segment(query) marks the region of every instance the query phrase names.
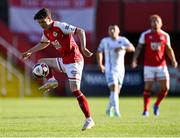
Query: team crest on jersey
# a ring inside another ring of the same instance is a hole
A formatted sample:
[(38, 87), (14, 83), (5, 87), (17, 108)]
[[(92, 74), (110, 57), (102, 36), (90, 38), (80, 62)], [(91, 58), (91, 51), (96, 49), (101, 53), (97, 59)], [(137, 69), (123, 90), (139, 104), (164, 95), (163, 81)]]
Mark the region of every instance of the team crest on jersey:
[(58, 36), (58, 33), (57, 32), (53, 32), (53, 36), (56, 37)]
[(117, 42), (120, 44), (123, 42), (119, 41)]

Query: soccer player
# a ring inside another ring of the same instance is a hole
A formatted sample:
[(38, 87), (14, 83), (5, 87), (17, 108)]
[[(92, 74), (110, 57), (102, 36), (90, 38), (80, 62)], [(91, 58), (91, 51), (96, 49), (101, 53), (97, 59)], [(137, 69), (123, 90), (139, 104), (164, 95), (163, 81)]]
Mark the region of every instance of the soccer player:
[(156, 79), (158, 83), (159, 82), (160, 86), (160, 90), (157, 96), (157, 99), (153, 107), (155, 117), (159, 115), (159, 106), (161, 101), (165, 98), (168, 93), (170, 83), (168, 70), (167, 67), (166, 63), (165, 54), (167, 54), (170, 59), (172, 64), (175, 68), (177, 67), (177, 63), (174, 52), (171, 46), (169, 34), (164, 31), (161, 29), (162, 25), (162, 20), (160, 16), (158, 15), (153, 15), (151, 16), (150, 17), (150, 24), (151, 28), (146, 31), (142, 33), (139, 39), (139, 42), (136, 49), (133, 57), (132, 66), (134, 69), (137, 65), (137, 59), (139, 55), (142, 48), (143, 47), (145, 48), (144, 61), (144, 79), (145, 83), (144, 92), (144, 110), (142, 115), (145, 116), (149, 116), (149, 112), (148, 111), (149, 109), (150, 99), (153, 83)]
[(59, 53), (59, 57), (55, 58), (43, 58), (38, 61), (39, 62), (45, 62), (50, 68), (50, 72), (48, 76), (47, 77), (47, 81), (44, 85), (39, 88), (42, 91), (47, 91), (58, 86), (58, 82), (57, 81), (52, 74), (52, 69), (55, 69), (60, 71), (61, 72), (66, 73), (69, 81), (70, 88), (73, 94), (77, 99), (80, 107), (86, 119), (82, 129), (83, 130), (89, 129), (95, 125), (94, 121), (91, 117), (88, 102), (86, 98), (83, 94), (80, 89), (81, 79), (84, 62), (82, 54), (81, 54), (78, 46), (75, 41), (73, 37), (73, 34), (77, 34), (80, 40), (81, 50), (83, 54), (87, 57), (91, 57), (93, 53), (90, 52), (86, 47), (86, 42), (85, 31), (81, 28), (70, 25), (64, 22), (55, 21), (52, 19), (50, 10), (46, 8), (43, 8), (36, 13), (34, 17), (34, 21), (35, 19), (43, 29), (43, 34), (41, 39), (40, 42), (30, 49), (23, 53), (22, 52), (22, 57), (25, 59), (29, 58), (32, 54), (45, 48), (51, 45), (54, 46)]
[[(131, 42), (125, 37), (118, 35), (120, 34), (120, 30), (118, 26), (116, 25), (110, 25), (108, 28), (108, 30), (109, 36), (102, 39), (97, 50), (97, 60), (98, 66), (101, 72), (105, 73), (105, 77), (109, 88), (110, 90), (109, 102), (106, 110), (106, 114), (111, 117), (115, 116), (118, 117), (120, 116), (119, 105), (119, 96), (120, 92), (123, 82), (125, 72), (124, 61), (124, 57), (126, 52), (133, 52), (136, 50), (135, 49)], [(103, 64), (103, 60), (105, 57), (105, 65)]]

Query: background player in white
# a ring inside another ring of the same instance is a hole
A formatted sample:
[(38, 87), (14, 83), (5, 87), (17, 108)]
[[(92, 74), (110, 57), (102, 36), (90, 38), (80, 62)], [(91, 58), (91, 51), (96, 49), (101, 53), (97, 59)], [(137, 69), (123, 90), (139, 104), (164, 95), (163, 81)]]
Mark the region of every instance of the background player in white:
[(52, 20), (51, 13), (48, 8), (43, 8), (35, 14), (34, 19), (38, 21), (39, 25), (44, 29), (43, 31), (43, 35), (41, 41), (32, 48), (22, 54), (23, 58), (26, 59), (34, 53), (47, 47), (48, 46), (54, 46), (59, 53), (59, 57), (55, 58), (44, 58), (39, 60), (39, 62), (44, 62), (48, 65), (50, 69), (50, 73), (47, 77), (47, 81), (41, 88), (40, 86), (40, 90), (44, 91), (48, 91), (49, 89), (57, 87), (58, 83), (57, 81), (52, 74), (52, 69), (55, 69), (60, 71), (61, 72), (66, 73), (69, 81), (70, 88), (73, 94), (77, 99), (80, 107), (86, 118), (85, 122), (82, 129), (83, 130), (89, 129), (95, 125), (93, 119), (91, 118), (89, 106), (86, 98), (83, 94), (80, 89), (81, 79), (84, 62), (82, 54), (81, 54), (78, 46), (75, 41), (73, 37), (73, 34), (77, 34), (80, 40), (81, 50), (85, 56), (89, 57), (93, 55), (92, 54), (86, 47), (86, 42), (85, 31), (79, 27), (75, 27), (66, 23), (64, 23)]
[(154, 115), (159, 115), (159, 105), (161, 101), (165, 98), (168, 92), (170, 85), (168, 69), (167, 68), (165, 54), (167, 54), (170, 59), (172, 63), (173, 67), (177, 68), (177, 63), (174, 52), (171, 46), (169, 34), (165, 32), (161, 29), (162, 25), (162, 20), (160, 16), (158, 15), (153, 15), (151, 16), (150, 17), (150, 22), (151, 28), (148, 30), (142, 33), (139, 39), (139, 43), (136, 49), (133, 57), (132, 66), (134, 69), (137, 65), (137, 59), (139, 55), (142, 48), (143, 47), (145, 47), (144, 62), (144, 79), (145, 83), (144, 92), (144, 107), (143, 116), (149, 116), (149, 112), (148, 111), (149, 109), (150, 99), (153, 83), (156, 79), (159, 82), (160, 86), (160, 90), (157, 96), (157, 99), (153, 107), (154, 111)]
[[(106, 112), (107, 115), (111, 117), (115, 115), (115, 116), (119, 117), (120, 116), (119, 105), (119, 95), (122, 85), (124, 77), (125, 72), (124, 61), (125, 53), (128, 52), (134, 52), (135, 50), (134, 46), (130, 42), (127, 38), (124, 37), (119, 35), (120, 34), (120, 30), (118, 26), (116, 25), (112, 25), (108, 27), (108, 30), (109, 36), (102, 39), (99, 45), (97, 52), (97, 58), (98, 66), (101, 72), (105, 72), (106, 81), (107, 81), (110, 92), (109, 103)], [(105, 56), (105, 66), (103, 63), (103, 59)]]

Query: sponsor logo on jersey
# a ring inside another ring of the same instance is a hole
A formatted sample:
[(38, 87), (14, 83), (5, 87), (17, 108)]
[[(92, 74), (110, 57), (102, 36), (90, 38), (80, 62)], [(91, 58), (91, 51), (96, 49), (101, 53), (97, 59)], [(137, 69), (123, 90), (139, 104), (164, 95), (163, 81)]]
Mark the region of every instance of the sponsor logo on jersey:
[(62, 47), (60, 43), (56, 40), (54, 41), (52, 41), (51, 44), (57, 49), (58, 49)]
[(159, 42), (151, 42), (151, 49), (155, 51), (160, 50), (161, 46), (161, 43)]

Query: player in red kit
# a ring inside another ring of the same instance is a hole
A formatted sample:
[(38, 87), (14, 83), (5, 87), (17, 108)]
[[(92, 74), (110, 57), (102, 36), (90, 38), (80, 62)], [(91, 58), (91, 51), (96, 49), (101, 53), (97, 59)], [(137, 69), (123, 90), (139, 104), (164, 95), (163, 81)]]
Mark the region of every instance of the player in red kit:
[(142, 33), (140, 37), (139, 42), (134, 54), (132, 63), (132, 67), (135, 68), (137, 65), (137, 59), (143, 46), (145, 47), (144, 62), (144, 79), (145, 83), (144, 92), (144, 107), (143, 116), (149, 116), (149, 114), (148, 110), (149, 110), (150, 99), (153, 83), (155, 80), (159, 82), (160, 86), (160, 90), (158, 94), (157, 95), (157, 99), (153, 106), (154, 114), (154, 115), (158, 116), (159, 114), (159, 106), (161, 101), (165, 98), (168, 93), (169, 87), (170, 87), (170, 83), (168, 69), (166, 63), (165, 54), (167, 54), (170, 59), (172, 63), (173, 67), (177, 68), (177, 63), (174, 52), (171, 46), (169, 34), (164, 31), (161, 29), (162, 25), (162, 20), (160, 16), (158, 15), (153, 15), (151, 16), (150, 17), (150, 21), (151, 29), (148, 30)]
[(83, 130), (89, 129), (95, 125), (94, 121), (91, 117), (88, 102), (86, 98), (83, 94), (80, 89), (81, 79), (84, 62), (82, 54), (81, 54), (78, 46), (75, 41), (73, 37), (73, 34), (77, 34), (79, 38), (82, 52), (86, 57), (91, 57), (93, 53), (90, 52), (86, 47), (86, 42), (85, 31), (82, 29), (78, 27), (73, 26), (63, 22), (55, 21), (53, 20), (51, 16), (51, 12), (47, 8), (43, 8), (36, 13), (33, 20), (37, 20), (39, 24), (43, 29), (43, 34), (40, 42), (26, 52), (22, 53), (22, 57), (25, 59), (29, 58), (32, 54), (45, 48), (51, 45), (54, 46), (59, 53), (59, 57), (55, 58), (43, 58), (38, 61), (39, 62), (44, 62), (49, 66), (50, 70), (50, 72), (47, 77), (47, 81), (44, 85), (39, 88), (42, 91), (47, 91), (58, 86), (58, 82), (52, 74), (52, 69), (54, 69), (67, 74), (67, 75), (69, 82), (70, 88), (73, 94), (77, 99), (80, 107), (86, 119), (82, 129)]

